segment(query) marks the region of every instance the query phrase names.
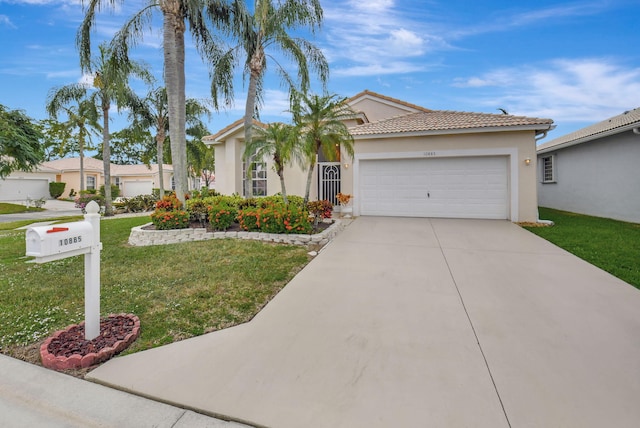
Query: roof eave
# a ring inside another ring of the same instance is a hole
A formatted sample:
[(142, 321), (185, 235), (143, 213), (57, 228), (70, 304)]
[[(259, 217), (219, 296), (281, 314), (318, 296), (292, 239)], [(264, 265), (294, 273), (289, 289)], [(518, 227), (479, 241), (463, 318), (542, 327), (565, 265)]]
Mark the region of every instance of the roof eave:
[(526, 131), (546, 131), (555, 128), (555, 124), (549, 124), (522, 125), (512, 126), (500, 126), (488, 127), (466, 128), (453, 129), (431, 130), (423, 131), (401, 132), (385, 133), (375, 134), (362, 134), (353, 136), (355, 140), (361, 140), (373, 138), (379, 139), (383, 138), (406, 137), (415, 137), (437, 135), (466, 134), (475, 133), (513, 132)]
[(539, 148), (536, 153), (542, 154), (557, 150), (559, 150), (573, 146), (581, 144), (594, 140), (614, 135), (632, 130), (639, 127), (640, 123), (635, 123), (629, 124), (621, 127), (612, 129), (607, 131), (583, 137), (550, 146)]

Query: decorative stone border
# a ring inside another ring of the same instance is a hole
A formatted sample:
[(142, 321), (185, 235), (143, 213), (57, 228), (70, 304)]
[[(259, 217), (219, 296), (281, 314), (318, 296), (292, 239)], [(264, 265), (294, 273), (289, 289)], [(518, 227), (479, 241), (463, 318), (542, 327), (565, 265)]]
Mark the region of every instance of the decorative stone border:
[(55, 370), (63, 370), (85, 368), (101, 363), (111, 358), (115, 355), (121, 352), (134, 342), (140, 334), (140, 321), (138, 317), (132, 314), (113, 314), (108, 317), (127, 317), (134, 321), (132, 332), (128, 334), (125, 338), (114, 343), (113, 346), (101, 349), (97, 352), (93, 352), (86, 355), (76, 354), (67, 357), (63, 356), (56, 356), (48, 350), (51, 341), (73, 328), (84, 325), (84, 321), (79, 324), (70, 325), (65, 329), (55, 332), (51, 337), (47, 338), (40, 348), (41, 361), (44, 367)]
[(161, 245), (215, 239), (225, 239), (230, 238), (252, 240), (256, 240), (305, 246), (314, 245), (321, 247), (325, 245), (339, 233), (348, 223), (344, 220), (335, 219), (331, 226), (320, 233), (312, 235), (298, 234), (275, 234), (256, 232), (237, 231), (231, 232), (209, 232), (204, 228), (195, 228), (164, 230), (144, 230), (143, 228), (153, 223), (150, 223), (132, 228), (129, 239), (129, 244), (135, 246)]

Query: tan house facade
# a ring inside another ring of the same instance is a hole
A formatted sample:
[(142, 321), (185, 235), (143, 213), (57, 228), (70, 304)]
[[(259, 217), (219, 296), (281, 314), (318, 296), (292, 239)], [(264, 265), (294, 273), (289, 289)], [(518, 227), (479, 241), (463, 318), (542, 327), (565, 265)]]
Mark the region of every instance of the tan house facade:
[[(508, 115), (431, 110), (369, 91), (364, 91), (348, 99), (348, 103), (358, 114), (358, 119), (347, 124), (354, 139), (354, 157), (350, 158), (343, 153), (339, 162), (318, 162), (314, 176), (311, 199), (329, 199), (335, 203), (335, 194), (339, 192), (352, 194), (353, 215), (501, 219), (516, 221), (537, 221), (536, 138), (554, 128), (553, 120)], [(216, 189), (223, 194), (243, 193), (243, 122), (239, 120), (216, 134), (205, 138), (205, 142), (215, 146), (216, 166)], [(254, 179), (260, 182), (257, 187), (266, 194), (280, 193), (280, 185), (270, 159), (264, 159), (264, 164), (253, 172)], [(288, 194), (304, 195), (307, 171), (295, 164), (284, 171)]]

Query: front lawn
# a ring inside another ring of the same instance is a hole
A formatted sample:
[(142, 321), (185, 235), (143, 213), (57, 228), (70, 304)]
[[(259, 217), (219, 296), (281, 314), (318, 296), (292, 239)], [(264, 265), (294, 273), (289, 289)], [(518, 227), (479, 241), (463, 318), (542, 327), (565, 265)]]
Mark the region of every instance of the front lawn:
[(17, 204), (5, 203), (0, 202), (0, 215), (5, 214), (12, 214), (28, 212), (33, 212), (44, 211), (44, 208), (28, 207), (24, 205)]
[(551, 220), (556, 224), (551, 227), (527, 227), (527, 229), (566, 250), (640, 289), (640, 224), (630, 223), (603, 218), (594, 217), (540, 207), (540, 218)]
[[(215, 240), (151, 247), (129, 247), (127, 241), (131, 228), (149, 222), (149, 216), (101, 221), (103, 250), (101, 254), (101, 315), (105, 316), (111, 313), (133, 313), (141, 319), (141, 336), (125, 353), (136, 352), (248, 321), (308, 263), (309, 257), (304, 247), (283, 245), (244, 240)], [(25, 263), (25, 231), (0, 231), (0, 352), (35, 362), (38, 344), (55, 331), (84, 320), (84, 272), (83, 255), (44, 264)]]

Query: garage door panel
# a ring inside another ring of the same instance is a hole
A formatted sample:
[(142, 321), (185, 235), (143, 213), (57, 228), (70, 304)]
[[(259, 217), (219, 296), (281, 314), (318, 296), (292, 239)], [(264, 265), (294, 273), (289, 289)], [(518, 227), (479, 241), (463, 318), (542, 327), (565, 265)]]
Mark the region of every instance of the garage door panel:
[(503, 219), (508, 217), (508, 190), (507, 157), (469, 157), (467, 158), (432, 158), (365, 160), (360, 161), (360, 203), (361, 215), (377, 215), (427, 217), (477, 218), (490, 218)]
[(18, 201), (32, 199), (49, 198), (49, 180), (36, 178), (35, 179), (27, 178), (7, 178), (0, 181), (0, 200), (9, 201)]

